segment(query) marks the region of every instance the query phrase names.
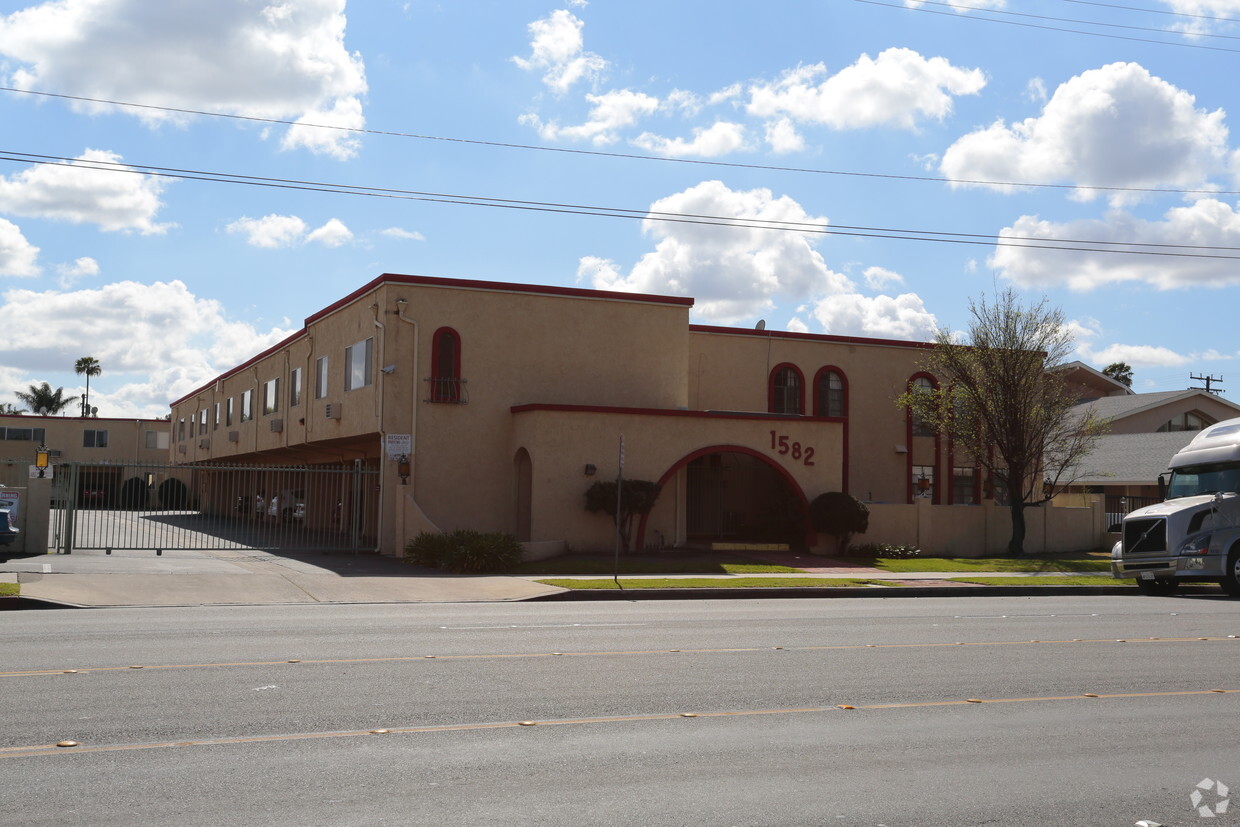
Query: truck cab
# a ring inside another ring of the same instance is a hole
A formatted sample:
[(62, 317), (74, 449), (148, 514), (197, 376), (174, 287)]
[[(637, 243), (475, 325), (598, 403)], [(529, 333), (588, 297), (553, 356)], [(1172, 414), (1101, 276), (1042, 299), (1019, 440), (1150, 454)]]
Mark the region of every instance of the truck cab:
[(1139, 588), (1149, 593), (1170, 592), (1184, 582), (1218, 582), (1229, 595), (1240, 597), (1240, 419), (1231, 419), (1204, 429), (1169, 460), (1169, 479), (1159, 476), (1164, 502), (1133, 511), (1123, 518), (1121, 539), (1112, 549), (1112, 575), (1117, 578), (1136, 578)]

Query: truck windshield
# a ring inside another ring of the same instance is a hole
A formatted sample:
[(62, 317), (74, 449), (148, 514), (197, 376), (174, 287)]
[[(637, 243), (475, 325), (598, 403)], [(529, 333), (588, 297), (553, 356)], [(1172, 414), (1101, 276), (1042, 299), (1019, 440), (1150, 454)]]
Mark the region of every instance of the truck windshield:
[(1226, 462), (1183, 467), (1173, 470), (1168, 488), (1167, 498), (1172, 499), (1191, 496), (1212, 494), (1218, 492), (1240, 492), (1240, 462)]

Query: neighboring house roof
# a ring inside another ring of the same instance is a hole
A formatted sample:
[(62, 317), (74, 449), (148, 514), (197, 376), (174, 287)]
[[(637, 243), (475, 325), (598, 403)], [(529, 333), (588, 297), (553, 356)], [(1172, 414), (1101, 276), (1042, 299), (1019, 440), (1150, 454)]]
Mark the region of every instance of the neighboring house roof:
[(1075, 407), (1082, 412), (1089, 410), (1102, 418), (1110, 420), (1120, 419), (1157, 408), (1157, 407), (1184, 400), (1199, 397), (1230, 407), (1240, 416), (1240, 406), (1217, 395), (1200, 390), (1173, 391), (1135, 394), (1126, 396), (1111, 396), (1084, 400)]
[[(1129, 386), (1080, 361), (1074, 361), (1051, 368), (1051, 372), (1065, 374), (1070, 379), (1074, 378), (1080, 382), (1109, 388), (1111, 393), (1121, 393), (1126, 396), (1135, 393)], [(1072, 373), (1077, 373), (1078, 377), (1071, 377)]]
[(1201, 432), (1197, 431), (1173, 432), (1105, 435), (1099, 439), (1094, 449), (1082, 462), (1080, 475), (1073, 480), (1073, 485), (1152, 485), (1159, 475), (1167, 470), (1170, 458)]

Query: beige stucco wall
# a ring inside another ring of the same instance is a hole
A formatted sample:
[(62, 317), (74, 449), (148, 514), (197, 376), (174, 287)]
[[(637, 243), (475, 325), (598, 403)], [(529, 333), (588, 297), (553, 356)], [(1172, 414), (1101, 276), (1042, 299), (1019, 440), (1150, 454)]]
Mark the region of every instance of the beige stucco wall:
[[(962, 557), (979, 557), (1005, 554), (1011, 537), (1011, 517), (1009, 508), (989, 502), (978, 506), (933, 506), (927, 499), (918, 499), (915, 505), (870, 505), (869, 529), (865, 534), (852, 538), (854, 543), (879, 543), (915, 545), (927, 556)], [(1025, 510), (1026, 532), (1025, 553), (1051, 553), (1093, 550), (1106, 546), (1102, 497), (1092, 497), (1086, 505), (1031, 508)]]
[[(585, 550), (607, 550), (615, 544), (612, 523), (604, 516), (584, 512), (584, 492), (594, 480), (615, 480), (618, 471), (620, 434), (625, 437), (625, 478), (659, 481), (689, 456), (704, 449), (740, 450), (778, 469), (799, 488), (807, 501), (826, 491), (839, 490), (841, 469), (840, 423), (831, 421), (699, 415), (670, 412), (659, 414), (601, 410), (532, 410), (516, 413), (509, 456), (525, 448), (532, 462), (532, 541), (571, 538), (575, 547)], [(666, 483), (658, 506), (647, 522), (647, 541), (657, 532), (671, 544), (684, 543), (683, 482), (674, 477)], [(795, 459), (793, 448), (781, 454), (779, 437), (786, 437), (788, 446), (799, 445), (800, 459)], [(516, 491), (510, 486), (510, 512), (515, 525)], [(597, 468), (594, 477), (584, 474), (587, 463)], [(777, 432), (774, 449), (770, 431)]]
[[(168, 434), (171, 424), (165, 420), (149, 420), (19, 415), (2, 415), (0, 419), (0, 427), (19, 429), (43, 429), (45, 433), (44, 444), (51, 450), (60, 452), (55, 462), (116, 463), (167, 463), (168, 449), (146, 448), (147, 432)], [(16, 460), (27, 456), (33, 465), (37, 441), (3, 440), (0, 444), (0, 458)], [(86, 430), (107, 431), (107, 447), (84, 447), (84, 434)]]
[(1177, 402), (1160, 405), (1150, 411), (1143, 411), (1112, 421), (1110, 433), (1151, 433), (1156, 431), (1174, 417), (1193, 412), (1204, 414), (1212, 423), (1234, 418), (1238, 415), (1234, 407), (1212, 398), (1205, 394), (1200, 394)]

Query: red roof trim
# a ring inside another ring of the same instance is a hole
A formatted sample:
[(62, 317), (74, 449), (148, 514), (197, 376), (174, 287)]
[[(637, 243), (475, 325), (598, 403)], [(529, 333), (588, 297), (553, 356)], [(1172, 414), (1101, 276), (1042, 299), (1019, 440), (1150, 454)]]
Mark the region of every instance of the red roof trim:
[(872, 338), (804, 333), (785, 331), (759, 330), (748, 328), (735, 328), (716, 326), (691, 324), (688, 329), (693, 333), (751, 336), (810, 341), (899, 347), (921, 349), (933, 349), (934, 343)]
[(178, 399), (170, 404), (170, 407), (174, 407), (193, 397), (205, 392), (218, 382), (222, 381), (246, 369), (306, 335), (306, 331), (304, 329), (294, 333), (251, 358), (245, 362), (219, 375), (213, 380)]
[(639, 408), (542, 403), (533, 403), (513, 406), (509, 409), (513, 414), (536, 411), (577, 413), (618, 414), (645, 416), (663, 416), (708, 419), (737, 420), (769, 420), (824, 421), (843, 422), (838, 418), (774, 414), (766, 412), (694, 411), (674, 409)]

